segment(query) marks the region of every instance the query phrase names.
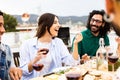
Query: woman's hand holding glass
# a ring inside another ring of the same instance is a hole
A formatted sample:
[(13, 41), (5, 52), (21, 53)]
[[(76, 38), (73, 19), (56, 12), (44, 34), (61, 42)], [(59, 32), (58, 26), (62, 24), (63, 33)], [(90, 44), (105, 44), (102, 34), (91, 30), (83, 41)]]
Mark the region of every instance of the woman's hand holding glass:
[(47, 48), (40, 48), (37, 52), (37, 54), (33, 62), (33, 66), (32, 64), (34, 70), (39, 71), (41, 71), (43, 69), (44, 65), (44, 61), (42, 60), (44, 60), (46, 56), (49, 51)]

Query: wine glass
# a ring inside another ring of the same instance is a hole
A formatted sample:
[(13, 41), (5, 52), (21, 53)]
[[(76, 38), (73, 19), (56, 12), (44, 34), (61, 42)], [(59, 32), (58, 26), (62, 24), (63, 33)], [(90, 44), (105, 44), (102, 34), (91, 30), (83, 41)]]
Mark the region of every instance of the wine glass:
[(37, 76), (39, 76), (39, 72), (43, 69), (45, 61), (45, 57), (49, 51), (49, 49), (45, 48), (43, 48), (39, 51), (42, 52), (41, 57), (41, 59), (39, 61), (32, 65), (33, 68), (36, 72), (37, 70)]
[(66, 79), (69, 80), (81, 80), (82, 78), (82, 76), (80, 72), (76, 71), (73, 71), (65, 73)]
[(116, 52), (112, 52), (114, 53), (108, 54), (108, 61), (111, 65), (112, 63), (112, 70), (114, 73), (114, 65), (118, 60), (119, 57), (117, 53)]
[(115, 52), (111, 47), (106, 49), (107, 53), (107, 59), (108, 57), (109, 56), (113, 55), (114, 51)]

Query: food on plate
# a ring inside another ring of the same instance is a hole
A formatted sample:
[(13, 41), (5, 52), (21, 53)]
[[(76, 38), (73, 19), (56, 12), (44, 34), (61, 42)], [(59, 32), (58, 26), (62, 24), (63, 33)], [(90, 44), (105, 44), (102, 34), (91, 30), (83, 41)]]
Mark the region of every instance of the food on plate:
[(54, 74), (44, 77), (45, 80), (58, 80), (59, 76), (60, 75)]
[(89, 74), (94, 76), (99, 77), (103, 74), (102, 73), (101, 71), (93, 70), (94, 71), (90, 71)]
[(85, 75), (86, 76), (82, 79), (85, 80), (95, 80), (95, 76), (93, 76), (89, 74)]

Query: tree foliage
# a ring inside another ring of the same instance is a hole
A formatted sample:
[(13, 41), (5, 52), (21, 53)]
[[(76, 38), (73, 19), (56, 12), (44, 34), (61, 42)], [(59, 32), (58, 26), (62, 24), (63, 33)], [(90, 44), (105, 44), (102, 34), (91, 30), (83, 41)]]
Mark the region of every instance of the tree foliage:
[(14, 16), (4, 13), (4, 25), (6, 32), (12, 32), (16, 31), (16, 27), (18, 22), (17, 21), (17, 20)]

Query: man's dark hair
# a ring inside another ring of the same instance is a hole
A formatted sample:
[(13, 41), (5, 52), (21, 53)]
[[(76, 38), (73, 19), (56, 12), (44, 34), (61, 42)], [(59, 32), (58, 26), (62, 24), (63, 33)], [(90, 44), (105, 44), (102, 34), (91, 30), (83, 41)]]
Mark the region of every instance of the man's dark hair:
[[(100, 14), (98, 15), (104, 16), (105, 12), (104, 10), (92, 10), (94, 11), (90, 12), (90, 15), (89, 13), (87, 24), (86, 26), (89, 30), (90, 28), (90, 24), (91, 18), (96, 14)], [(99, 33), (101, 37), (105, 36), (108, 32), (109, 30), (110, 32), (110, 29), (111, 23), (105, 22), (104, 18), (102, 18), (102, 21), (106, 23), (105, 24), (101, 29), (100, 27), (100, 33)]]
[(0, 9), (0, 15), (4, 16), (3, 15), (3, 13)]

